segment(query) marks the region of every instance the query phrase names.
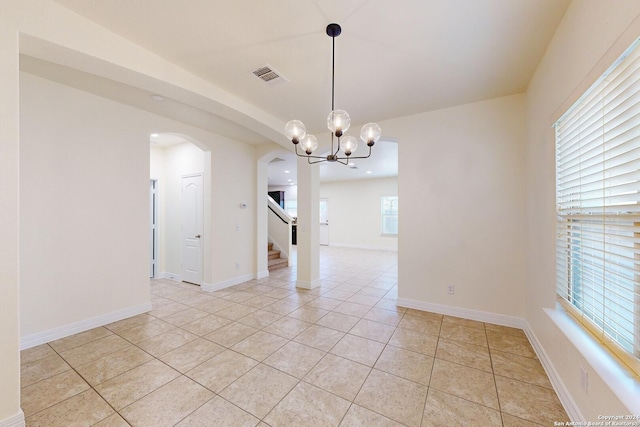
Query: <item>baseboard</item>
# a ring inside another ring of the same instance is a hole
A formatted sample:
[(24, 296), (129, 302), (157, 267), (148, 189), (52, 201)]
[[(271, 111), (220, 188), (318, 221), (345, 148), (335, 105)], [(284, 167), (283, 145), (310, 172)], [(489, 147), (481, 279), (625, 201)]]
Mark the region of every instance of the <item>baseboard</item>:
[(17, 414), (13, 416), (0, 421), (0, 427), (24, 427), (26, 426), (24, 414), (22, 410), (20, 410)]
[(70, 324), (48, 330), (25, 336), (20, 338), (20, 349), (23, 350), (33, 347), (91, 329), (143, 313), (150, 311), (152, 308), (150, 301), (149, 303), (142, 304), (91, 318)]
[(296, 287), (304, 289), (313, 289), (317, 287), (321, 284), (321, 279), (317, 279), (310, 282), (301, 280), (297, 280), (296, 283)]
[(357, 245), (337, 243), (331, 243), (327, 246), (339, 248), (349, 248), (354, 249), (371, 250), (382, 251), (395, 252), (399, 252), (397, 247), (393, 248), (362, 245)]
[(260, 272), (256, 275), (256, 279), (260, 279), (269, 277), (269, 270), (265, 270)]
[(537, 337), (527, 322), (525, 321), (526, 326), (524, 329), (525, 333), (544, 369), (560, 401), (571, 420), (578, 421), (585, 419), (570, 393), (564, 384), (554, 366)]
[(203, 291), (212, 292), (223, 289), (252, 280), (257, 277), (252, 274), (247, 274), (242, 276), (237, 277), (224, 281), (211, 284), (204, 283), (200, 286)]
[(158, 278), (171, 280), (173, 281), (180, 282), (182, 281), (181, 276), (182, 275), (168, 272), (160, 272)]
[(400, 306), (447, 315), (499, 325), (513, 327), (523, 329), (527, 326), (524, 318), (506, 315), (445, 305), (425, 302), (416, 300), (402, 298), (398, 298), (396, 303)]
[(481, 311), (443, 305), (408, 299), (398, 298), (397, 302), (399, 306), (453, 316), (505, 326), (514, 327), (523, 329), (526, 335), (548, 376), (557, 395), (567, 414), (571, 420), (585, 420), (581, 412), (554, 367), (541, 344), (525, 319), (517, 317)]

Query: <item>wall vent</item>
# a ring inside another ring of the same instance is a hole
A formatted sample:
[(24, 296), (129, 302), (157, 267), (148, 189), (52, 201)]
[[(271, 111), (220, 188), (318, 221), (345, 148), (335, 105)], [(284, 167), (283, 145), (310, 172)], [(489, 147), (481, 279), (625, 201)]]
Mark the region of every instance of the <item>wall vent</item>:
[(271, 84), (279, 82), (286, 82), (289, 80), (279, 72), (269, 65), (265, 64), (264, 66), (258, 68), (252, 72), (255, 76), (259, 78), (265, 82)]

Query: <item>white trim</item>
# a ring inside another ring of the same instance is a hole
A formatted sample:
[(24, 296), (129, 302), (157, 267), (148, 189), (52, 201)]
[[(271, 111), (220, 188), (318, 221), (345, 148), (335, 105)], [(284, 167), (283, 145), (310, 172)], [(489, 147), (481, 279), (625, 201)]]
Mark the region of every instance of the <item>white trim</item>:
[[(372, 246), (360, 245), (347, 244), (337, 243), (332, 243), (326, 246), (334, 247), (351, 248), (355, 249), (372, 250), (381, 251), (398, 252), (398, 248)], [(397, 237), (397, 235), (393, 235), (393, 237)]]
[(179, 274), (172, 273), (168, 272), (160, 272), (158, 278), (170, 280), (178, 282), (182, 281), (181, 275)]
[(578, 421), (585, 419), (582, 413), (561, 378), (537, 337), (527, 322), (525, 330), (526, 335), (543, 367), (559, 399), (568, 415), (571, 420)]
[(397, 304), (402, 307), (410, 308), (468, 319), (505, 326), (513, 327), (523, 329), (527, 326), (526, 322), (523, 318), (463, 308), (426, 302), (416, 300), (401, 298), (397, 298)]
[(256, 279), (260, 279), (269, 277), (270, 274), (268, 269), (257, 273), (256, 278)]
[(38, 345), (46, 343), (78, 333), (82, 332), (133, 316), (153, 310), (150, 301), (148, 303), (143, 304), (123, 309), (70, 324), (48, 330), (25, 336), (20, 338), (20, 350), (24, 350)]
[(201, 290), (208, 292), (212, 292), (249, 281), (254, 279), (256, 277), (252, 274), (248, 274), (236, 277), (225, 281), (219, 282), (212, 284), (203, 283), (201, 286)]
[(296, 287), (304, 289), (313, 289), (317, 287), (321, 284), (321, 280), (320, 279), (316, 279), (310, 282), (301, 280), (297, 280), (296, 283)]
[(3, 420), (0, 420), (0, 427), (25, 427), (26, 425), (24, 414), (22, 410), (21, 410), (15, 415), (10, 417)]
[(629, 370), (624, 368), (616, 358), (600, 344), (582, 327), (567, 314), (559, 305), (556, 309), (550, 308), (543, 309), (548, 316), (571, 343), (578, 352), (609, 388), (614, 395), (622, 402), (631, 414), (640, 414), (640, 400), (636, 397), (640, 396), (640, 382), (637, 377), (635, 379)]

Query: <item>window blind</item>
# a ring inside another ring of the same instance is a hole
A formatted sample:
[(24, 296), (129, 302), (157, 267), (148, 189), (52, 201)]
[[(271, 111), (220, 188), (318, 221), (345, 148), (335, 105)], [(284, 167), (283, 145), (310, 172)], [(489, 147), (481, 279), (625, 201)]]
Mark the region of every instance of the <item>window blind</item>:
[(640, 52), (638, 39), (577, 102), (555, 123), (556, 139), (556, 194), (557, 226), (556, 249), (557, 293), (564, 306), (606, 346), (620, 357), (636, 374), (640, 374)]

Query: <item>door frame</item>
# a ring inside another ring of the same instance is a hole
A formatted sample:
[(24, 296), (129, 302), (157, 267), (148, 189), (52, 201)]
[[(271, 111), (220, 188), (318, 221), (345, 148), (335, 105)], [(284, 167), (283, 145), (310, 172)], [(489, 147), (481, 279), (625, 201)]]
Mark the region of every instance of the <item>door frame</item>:
[(158, 180), (152, 178), (150, 181), (150, 192), (149, 196), (150, 212), (150, 278), (154, 279), (158, 278), (159, 254), (159, 235), (158, 212)]

